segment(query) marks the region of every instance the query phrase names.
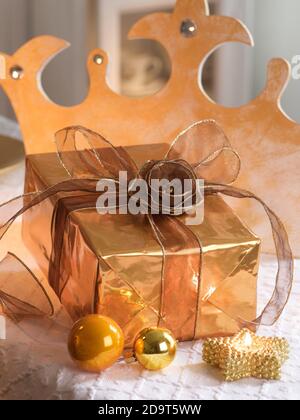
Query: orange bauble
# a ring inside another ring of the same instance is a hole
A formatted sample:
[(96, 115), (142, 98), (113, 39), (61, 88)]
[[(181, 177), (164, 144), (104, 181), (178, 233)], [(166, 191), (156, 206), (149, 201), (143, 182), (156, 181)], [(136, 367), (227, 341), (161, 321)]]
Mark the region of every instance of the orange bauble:
[(115, 363), (122, 354), (124, 346), (124, 337), (121, 329), (116, 322), (109, 318), (104, 316), (93, 314), (95, 315), (89, 315), (77, 321), (72, 328), (69, 335), (68, 346), (69, 354), (78, 367), (84, 370), (92, 372), (99, 372)]

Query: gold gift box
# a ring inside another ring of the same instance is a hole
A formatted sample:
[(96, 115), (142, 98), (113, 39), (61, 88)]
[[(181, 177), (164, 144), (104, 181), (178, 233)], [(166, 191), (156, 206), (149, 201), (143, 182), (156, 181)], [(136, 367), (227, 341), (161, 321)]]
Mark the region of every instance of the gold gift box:
[[(200, 281), (195, 286), (195, 278), (188, 279), (174, 266), (173, 275), (174, 289), (165, 291), (169, 309), (173, 307), (172, 316), (168, 322), (160, 315), (162, 288), (161, 282), (162, 251), (144, 215), (99, 215), (95, 209), (89, 209), (82, 205), (82, 196), (74, 197), (60, 195), (55, 199), (46, 201), (24, 214), (23, 221), (23, 238), (45, 274), (49, 276), (49, 262), (53, 260), (51, 231), (54, 231), (54, 249), (61, 244), (61, 251), (55, 260), (60, 268), (53, 286), (61, 301), (74, 320), (88, 313), (95, 312), (112, 317), (124, 330), (127, 346), (131, 345), (137, 333), (144, 327), (159, 325), (169, 327), (179, 340), (234, 334), (240, 329), (236, 318), (251, 320), (256, 318), (257, 288), (257, 278), (260, 241), (242, 222), (222, 198), (215, 194), (205, 197), (203, 224), (195, 226), (189, 226), (201, 245), (202, 265)], [(27, 155), (26, 176), (26, 192), (42, 190), (67, 178), (67, 174), (60, 164), (56, 154)], [(129, 146), (126, 149), (139, 167), (148, 159), (162, 159), (168, 148), (167, 144)], [(197, 303), (189, 301), (189, 291), (194, 291), (197, 286)], [(186, 316), (189, 312), (196, 320), (194, 326)], [(174, 249), (174, 254), (181, 251)]]

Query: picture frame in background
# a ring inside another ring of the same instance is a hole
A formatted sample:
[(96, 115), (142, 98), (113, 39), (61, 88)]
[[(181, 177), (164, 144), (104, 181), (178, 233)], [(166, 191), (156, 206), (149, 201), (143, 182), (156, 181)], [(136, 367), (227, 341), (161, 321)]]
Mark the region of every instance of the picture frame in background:
[[(119, 0), (98, 0), (98, 43), (109, 55), (109, 82), (112, 88), (119, 93), (129, 96), (143, 96), (153, 94), (161, 89), (168, 80), (171, 70), (170, 64), (167, 54), (162, 46), (154, 41), (148, 40), (137, 40), (129, 41), (126, 36), (133, 24), (145, 15), (154, 12), (171, 12), (175, 4), (175, 0)], [(202, 65), (199, 72), (199, 83), (202, 83), (207, 94), (212, 100), (234, 106), (236, 104), (247, 102), (251, 96), (251, 59), (245, 50), (247, 47), (235, 45), (218, 48), (218, 53), (210, 55)], [(241, 19), (251, 20), (253, 5), (247, 0), (241, 3), (234, 0), (209, 0), (210, 14), (222, 14), (226, 15), (235, 14)], [(231, 78), (224, 83), (224, 74), (232, 74)], [(239, 63), (238, 68), (232, 68), (234, 62)]]
[[(150, 95), (160, 90), (168, 80), (171, 70), (170, 62), (167, 54), (163, 47), (157, 42), (150, 40), (138, 40), (128, 41), (127, 35), (132, 25), (144, 16), (152, 12), (171, 12), (175, 4), (175, 0), (128, 0), (125, 2), (121, 0), (112, 0), (108, 2), (104, 0), (98, 0), (98, 43), (103, 49), (109, 53), (110, 62), (109, 71), (109, 81), (113, 89), (118, 92), (127, 96), (143, 96)], [(202, 79), (208, 94), (213, 93), (214, 83), (214, 56), (204, 68), (204, 74)], [(210, 8), (213, 13), (217, 12), (217, 0), (210, 0)]]

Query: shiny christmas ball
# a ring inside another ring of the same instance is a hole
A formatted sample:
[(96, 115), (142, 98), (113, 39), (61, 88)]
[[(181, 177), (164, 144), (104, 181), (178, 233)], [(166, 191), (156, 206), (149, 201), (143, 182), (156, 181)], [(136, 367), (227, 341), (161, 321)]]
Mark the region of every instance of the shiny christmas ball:
[(149, 370), (159, 370), (164, 368), (171, 364), (175, 357), (177, 346), (177, 341), (169, 330), (162, 328), (152, 327), (144, 329), (140, 332), (135, 340), (134, 347), (134, 356), (142, 366)]
[(116, 322), (109, 318), (101, 315), (93, 314), (95, 315), (89, 315), (77, 321), (72, 328), (69, 335), (68, 344), (69, 354), (78, 367), (84, 370), (92, 372), (99, 372), (115, 363), (122, 354), (124, 346), (124, 337), (121, 329)]

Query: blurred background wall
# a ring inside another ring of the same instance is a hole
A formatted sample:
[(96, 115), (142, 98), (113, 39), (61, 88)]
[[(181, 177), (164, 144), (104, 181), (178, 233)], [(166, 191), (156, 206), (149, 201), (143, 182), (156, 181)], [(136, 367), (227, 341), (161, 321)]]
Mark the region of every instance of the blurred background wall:
[[(126, 41), (126, 34), (130, 26), (143, 15), (155, 11), (170, 11), (175, 4), (175, 0), (0, 0), (0, 51), (11, 54), (31, 37), (43, 34), (50, 34), (66, 39), (71, 43), (71, 47), (55, 58), (44, 71), (42, 82), (47, 94), (55, 101), (66, 106), (81, 102), (87, 91), (88, 83), (85, 68), (86, 56), (90, 49), (100, 46), (109, 52), (111, 59), (109, 80), (113, 88), (124, 94), (138, 96), (150, 94), (158, 90), (167, 81), (170, 71), (170, 64), (164, 50), (158, 45), (150, 41)], [(203, 84), (209, 95), (215, 100), (227, 106), (236, 106), (247, 102), (261, 90), (265, 81), (267, 61), (272, 57), (281, 56), (291, 62), (294, 56), (300, 55), (300, 0), (210, 0), (211, 13), (229, 15), (242, 19), (250, 29), (255, 39), (255, 49), (235, 44), (223, 46), (208, 59), (203, 72)], [(282, 106), (290, 117), (300, 122), (300, 80), (292, 80), (282, 100)], [(7, 99), (1, 90), (0, 95), (0, 114), (13, 118), (13, 113)]]
[[(300, 0), (255, 0), (255, 19), (254, 32), (256, 44), (254, 59), (253, 80), (255, 94), (264, 83), (265, 78), (264, 69), (269, 59), (279, 56), (285, 58), (292, 64), (293, 57), (300, 56)], [(292, 78), (282, 99), (282, 106), (288, 115), (300, 123), (300, 82), (299, 71), (297, 71), (298, 79)]]

